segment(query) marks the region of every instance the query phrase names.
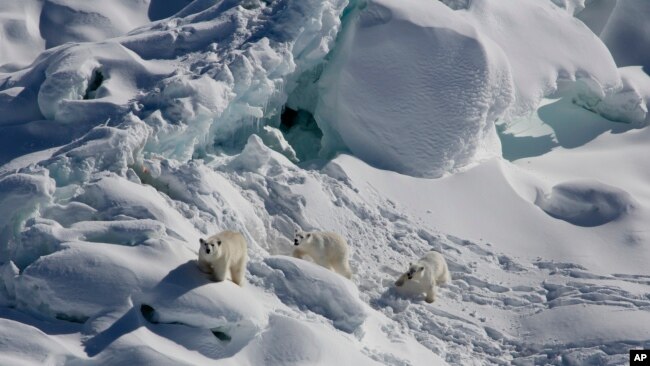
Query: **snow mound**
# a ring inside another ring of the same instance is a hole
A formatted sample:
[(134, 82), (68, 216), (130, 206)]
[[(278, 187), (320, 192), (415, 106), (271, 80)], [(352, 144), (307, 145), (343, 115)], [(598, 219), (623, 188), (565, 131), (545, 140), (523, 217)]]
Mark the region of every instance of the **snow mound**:
[(633, 121), (637, 127), (644, 127), (650, 125), (650, 86), (650, 75), (644, 71), (644, 68), (640, 66), (629, 66), (618, 69), (624, 86), (620, 93), (618, 93), (603, 101), (604, 106), (607, 107), (612, 104), (618, 107), (613, 109), (613, 120), (619, 120), (617, 113), (622, 113), (633, 118), (626, 118)]
[[(546, 96), (559, 96), (611, 120), (629, 123), (637, 127), (645, 126), (647, 106), (633, 82), (623, 83), (609, 50), (589, 28), (572, 16), (585, 7), (583, 2), (519, 1), (498, 1), (478, 0), (467, 3), (412, 0), (402, 4), (379, 0), (372, 0), (349, 15), (333, 56), (326, 66), (319, 80), (319, 101), (313, 114), (324, 134), (321, 155), (340, 150), (347, 150), (376, 167), (416, 176), (436, 177), (491, 156), (499, 155), (499, 143), (495, 141), (493, 123), (498, 120), (508, 123), (535, 110)], [(549, 31), (538, 32), (549, 24), (555, 24)]]
[[(127, 116), (124, 124), (120, 128), (100, 126), (94, 128), (81, 138), (55, 151), (51, 158), (44, 162), (54, 180), (61, 186), (73, 183), (81, 183), (90, 180), (96, 171), (106, 170), (115, 172), (121, 175), (125, 175), (129, 168), (135, 163), (148, 135), (148, 131), (145, 124), (135, 117)], [(112, 151), (116, 145), (120, 147), (119, 152)]]
[[(290, 364), (305, 365), (380, 365), (365, 354), (351, 347), (350, 343), (336, 336), (332, 330), (318, 324), (301, 322), (282, 315), (273, 315), (270, 319), (268, 330), (262, 333), (260, 337), (245, 350), (254, 355), (250, 360), (250, 364), (257, 365), (286, 365)], [(334, 353), (325, 350), (336, 350)]]
[[(639, 316), (649, 306), (648, 223), (649, 128), (613, 127), (601, 116), (642, 126), (647, 125), (650, 79), (638, 65), (617, 70), (608, 49), (571, 14), (596, 6), (597, 1), (569, 0), (354, 0), (128, 0), (27, 0), (0, 4), (0, 260), (0, 364), (191, 364), (363, 364), (414, 365), (449, 364), (624, 363), (630, 349), (648, 344)], [(509, 163), (498, 158), (471, 164), (499, 152), (493, 124), (536, 109), (542, 97), (563, 100), (550, 110), (536, 113), (555, 129), (559, 147)], [(247, 286), (211, 282), (195, 265), (198, 238), (226, 229), (241, 231), (248, 241)], [(295, 228), (338, 231), (349, 240), (355, 283), (310, 262), (279, 256), (291, 252), (290, 238)], [(435, 305), (393, 295), (392, 285), (405, 264), (432, 248), (445, 253), (454, 281), (440, 289)], [(433, 177), (468, 167), (466, 171), (439, 179), (424, 179), (375, 168), (348, 154), (339, 154), (332, 162), (318, 160), (349, 151), (375, 165), (411, 175)], [(63, 44), (41, 52), (46, 44), (93, 39), (102, 41)], [(594, 334), (595, 319), (610, 319)], [(536, 195), (563, 181), (548, 196)]]
[(0, 5), (0, 72), (16, 69), (31, 62), (45, 47), (45, 42), (41, 37), (38, 27), (39, 16), (42, 5), (38, 0), (26, 0), (17, 2), (11, 1), (3, 1)]
[(461, 15), (437, 1), (408, 1), (398, 3), (382, 0), (368, 2), (349, 23), (332, 59), (323, 73), (320, 84), (322, 90), (315, 117), (324, 134), (323, 143), (325, 150), (348, 149), (354, 154), (374, 166), (416, 176), (438, 176), (472, 162), (478, 156), (498, 155), (500, 149), (493, 124), (510, 104), (513, 94), (508, 62), (499, 48), (488, 39), (478, 34), (475, 27)]
[(108, 244), (81, 242), (66, 243), (64, 249), (43, 257), (26, 268), (15, 280), (15, 296), (17, 308), (42, 314), (49, 317), (81, 322), (107, 309), (120, 307), (125, 304), (131, 294), (139, 292), (143, 288), (153, 287), (157, 279), (164, 277), (166, 265), (149, 266), (147, 271), (133, 271), (147, 261), (158, 261), (165, 264), (166, 260), (161, 252), (145, 246), (133, 247), (117, 246)]
[(226, 169), (237, 171), (246, 171), (255, 172), (263, 175), (276, 174), (283, 171), (293, 165), (287, 158), (270, 150), (257, 135), (251, 135), (248, 140), (242, 152), (230, 162), (227, 164)]
[[(527, 116), (538, 107), (544, 97), (563, 97), (610, 120), (627, 123), (639, 128), (646, 125), (647, 107), (643, 101), (645, 97), (638, 92), (631, 82), (622, 81), (614, 61), (617, 57), (615, 50), (610, 49), (591, 32), (602, 28), (605, 20), (608, 28), (613, 21), (610, 17), (612, 3), (616, 7), (641, 7), (630, 2), (595, 1), (591, 2), (555, 0), (551, 2), (533, 1), (496, 1), (480, 0), (472, 2), (466, 13), (481, 34), (493, 40), (504, 52), (511, 68), (515, 91), (515, 101), (508, 110), (504, 121), (508, 123), (521, 116)], [(625, 39), (621, 47), (629, 49), (630, 38), (642, 38), (641, 16), (630, 17), (627, 13), (625, 24), (638, 33), (635, 37), (619, 36)], [(582, 15), (591, 29), (573, 17), (574, 11)], [(552, 23), (554, 27), (544, 32), (536, 31)], [(643, 10), (637, 9), (636, 15), (643, 14)], [(507, 20), (507, 26), (503, 26), (503, 20)]]
[(575, 181), (559, 184), (553, 187), (552, 191), (548, 196), (538, 197), (535, 203), (551, 216), (579, 226), (591, 227), (602, 225), (620, 218), (639, 205), (634, 200), (626, 191), (595, 181)]
[(19, 275), (19, 270), (12, 261), (10, 261), (1, 265), (0, 266), (0, 306), (9, 306), (13, 304), (15, 300), (15, 294), (14, 279)]
[[(481, 33), (493, 40), (504, 52), (511, 68), (516, 94), (516, 102), (509, 112), (514, 115), (527, 114), (536, 108), (543, 97), (548, 96), (562, 88), (571, 87), (573, 81), (584, 79), (593, 81), (594, 93), (610, 94), (616, 92), (621, 86), (615, 63), (606, 47), (582, 22), (578, 21), (567, 11), (554, 5), (551, 1), (519, 0), (492, 1), (487, 0), (473, 1), (467, 13)], [(547, 24), (555, 24), (550, 29)], [(537, 30), (546, 29), (542, 32)]]
[(109, 3), (99, 0), (43, 0), (39, 23), (40, 34), (46, 42), (46, 48), (52, 48), (68, 42), (77, 42), (100, 41), (122, 35), (137, 27), (141, 26), (150, 22), (148, 15), (149, 1), (116, 0)]
[(156, 220), (165, 224), (165, 233), (171, 236), (192, 243), (198, 242), (198, 234), (185, 217), (175, 209), (172, 203), (150, 186), (139, 184), (113, 175), (99, 178), (90, 182), (86, 187), (84, 192), (74, 197), (75, 201), (88, 205), (99, 212), (95, 217), (98, 219), (113, 220), (117, 217), (128, 219), (149, 219)]
[(149, 293), (144, 295), (140, 302), (149, 306), (155, 311), (152, 318), (155, 322), (164, 323), (177, 323), (199, 328), (212, 329), (217, 329), (231, 336), (242, 333), (252, 336), (265, 327), (267, 322), (267, 315), (261, 305), (249, 291), (229, 281), (213, 283), (198, 268), (196, 261), (191, 260), (171, 270)]
[(644, 82), (642, 74), (632, 80), (623, 76), (624, 73), (629, 74), (622, 69), (620, 73), (622, 77), (623, 87), (615, 93), (605, 94), (594, 81), (585, 79), (579, 81), (575, 84), (575, 88), (571, 92), (573, 103), (583, 108), (596, 113), (605, 118), (611, 121), (621, 122), (629, 124), (633, 127), (643, 127), (647, 125), (648, 113), (647, 96), (642, 93), (639, 89), (639, 84)]
[(66, 359), (70, 358), (74, 355), (68, 348), (59, 342), (53, 339), (37, 328), (20, 322), (8, 319), (0, 319), (0, 364), (7, 365), (60, 365), (65, 363)]
[(305, 308), (332, 320), (335, 327), (348, 332), (353, 332), (363, 323), (367, 315), (364, 304), (360, 301), (357, 289), (354, 284), (339, 275), (313, 263), (304, 260), (282, 256), (270, 256), (263, 261), (273, 269), (264, 277), (266, 282), (275, 289), (277, 295), (283, 302)]
[(96, 42), (124, 35), (136, 28), (172, 15), (188, 4), (191, 0), (146, 0), (141, 1), (125, 0), (116, 0), (109, 2), (98, 0), (26, 0), (15, 2), (3, 2), (0, 6), (0, 64), (0, 71), (14, 71), (31, 63), (42, 51), (72, 42)]
[(650, 32), (648, 26), (648, 14), (650, 14), (650, 2), (642, 0), (618, 0), (616, 3), (600, 35), (601, 38), (610, 51), (616, 62), (619, 67), (639, 65), (644, 67), (646, 72), (650, 72), (650, 52), (647, 46), (650, 42)]
[(10, 258), (20, 245), (19, 233), (25, 221), (39, 211), (40, 207), (51, 202), (55, 187), (55, 182), (48, 176), (46, 171), (41, 170), (33, 174), (27, 174), (19, 173), (0, 178), (0, 214), (3, 218), (0, 224), (0, 255), (3, 258)]

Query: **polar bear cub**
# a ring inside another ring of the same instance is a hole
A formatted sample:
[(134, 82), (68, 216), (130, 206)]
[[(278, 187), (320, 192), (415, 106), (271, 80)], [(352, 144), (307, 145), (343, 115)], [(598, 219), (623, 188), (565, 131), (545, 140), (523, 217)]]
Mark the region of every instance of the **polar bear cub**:
[(405, 273), (401, 275), (395, 283), (399, 288), (409, 281), (409, 287), (420, 293), (425, 292), (426, 296), (425, 301), (429, 303), (435, 302), (436, 292), (435, 287), (444, 284), (451, 282), (451, 276), (446, 262), (443, 256), (438, 252), (434, 251), (430, 251), (415, 263), (410, 264), (409, 269)]
[(297, 258), (302, 258), (306, 255), (312, 258), (314, 262), (339, 274), (349, 279), (353, 276), (349, 266), (348, 244), (342, 237), (335, 233), (329, 232), (304, 232), (296, 230), (294, 240), (295, 249), (292, 255)]
[(224, 280), (229, 270), (231, 279), (235, 284), (242, 286), (247, 262), (248, 258), (247, 253), (247, 244), (245, 239), (241, 233), (232, 231), (223, 231), (206, 239), (200, 238), (200, 246), (198, 264), (201, 271), (212, 274), (213, 280), (219, 282)]

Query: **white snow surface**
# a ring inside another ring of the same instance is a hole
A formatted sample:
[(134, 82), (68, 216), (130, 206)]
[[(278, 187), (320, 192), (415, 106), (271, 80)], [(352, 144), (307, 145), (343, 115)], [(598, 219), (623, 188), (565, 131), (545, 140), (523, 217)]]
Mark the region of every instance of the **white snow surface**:
[[(591, 30), (569, 12), (550, 1), (522, 0), (475, 0), (468, 6), (461, 6), (458, 2), (422, 1), (371, 0), (357, 13), (352, 14), (331, 60), (327, 65), (318, 84), (321, 91), (314, 115), (324, 134), (323, 151), (346, 149), (373, 166), (415, 176), (438, 177), (500, 154), (500, 145), (494, 134), (494, 122), (507, 123), (516, 117), (528, 115), (537, 108), (544, 97), (563, 94), (574, 102), (613, 120), (640, 125), (646, 125), (647, 103), (634, 87), (624, 84), (609, 50)], [(581, 4), (566, 3), (562, 6), (574, 9)], [(634, 29), (646, 29), (644, 23), (630, 26)]]
[(419, 176), (438, 176), (472, 162), (477, 155), (488, 156), (497, 155), (500, 147), (495, 135), (493, 122), (502, 115), (513, 99), (513, 88), (508, 63), (501, 49), (490, 40), (481, 36), (473, 25), (439, 1), (370, 1), (350, 23), (331, 62), (323, 74), (321, 86), (325, 90), (314, 116), (324, 130), (327, 149), (335, 148), (338, 139), (355, 155), (377, 167)]
[(650, 67), (650, 51), (642, 45), (647, 45), (650, 40), (650, 29), (647, 20), (647, 15), (650, 11), (650, 5), (647, 1), (639, 0), (618, 0), (609, 14), (606, 22), (599, 34), (600, 37), (610, 50), (619, 67), (626, 66), (642, 65), (647, 71)]
[[(14, 365), (494, 365), (615, 365), (627, 363), (630, 348), (650, 348), (650, 233), (650, 154), (648, 150), (650, 83), (641, 48), (621, 48), (626, 39), (642, 40), (645, 23), (636, 18), (645, 6), (638, 1), (578, 0), (362, 0), (172, 0), (37, 0), (17, 2), (0, 1), (0, 229), (0, 364)], [(199, 238), (227, 229), (241, 231), (248, 240), (249, 258), (245, 286), (212, 282), (196, 265)], [(294, 229), (338, 231), (349, 242), (352, 281), (308, 261), (290, 258)], [(432, 249), (444, 254), (453, 280), (439, 289), (435, 304), (426, 304), (422, 295), (396, 292), (393, 282), (414, 261)], [(284, 105), (300, 113), (299, 124), (313, 117), (313, 125), (287, 126)]]

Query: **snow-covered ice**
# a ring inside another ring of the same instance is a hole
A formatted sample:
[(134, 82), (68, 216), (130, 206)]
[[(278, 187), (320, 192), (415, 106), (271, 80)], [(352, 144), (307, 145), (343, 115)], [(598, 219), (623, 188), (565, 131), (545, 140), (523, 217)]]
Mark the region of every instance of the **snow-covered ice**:
[[(164, 365), (350, 365), (625, 364), (630, 348), (650, 348), (650, 236), (646, 227), (650, 217), (650, 130), (647, 25), (642, 16), (649, 10), (644, 0), (137, 0), (32, 0), (0, 4), (0, 364), (55, 365), (159, 364)], [(196, 266), (199, 238), (225, 229), (241, 231), (248, 242), (249, 260), (244, 287), (213, 281)], [(296, 228), (338, 232), (349, 242), (352, 281), (308, 261), (290, 257)], [(453, 280), (440, 288), (432, 305), (422, 295), (395, 291), (394, 281), (413, 262), (432, 249), (444, 254)]]
[(279, 256), (266, 258), (264, 262), (274, 270), (263, 274), (264, 280), (269, 282), (268, 286), (274, 289), (280, 299), (285, 302), (309, 309), (332, 320), (335, 327), (351, 332), (361, 325), (367, 316), (363, 303), (358, 298), (358, 292), (353, 283), (344, 279), (339, 275), (315, 264), (293, 258), (285, 258)]
[(498, 154), (500, 145), (494, 133), (493, 123), (502, 115), (513, 99), (513, 84), (508, 63), (501, 49), (478, 32), (474, 25), (438, 1), (371, 1), (354, 19), (349, 21), (331, 61), (323, 72), (319, 86), (322, 90), (320, 102), (316, 108), (315, 117), (324, 132), (325, 149), (336, 149), (340, 143), (357, 156), (375, 166), (417, 176), (436, 176), (471, 163), (477, 156), (490, 157)]

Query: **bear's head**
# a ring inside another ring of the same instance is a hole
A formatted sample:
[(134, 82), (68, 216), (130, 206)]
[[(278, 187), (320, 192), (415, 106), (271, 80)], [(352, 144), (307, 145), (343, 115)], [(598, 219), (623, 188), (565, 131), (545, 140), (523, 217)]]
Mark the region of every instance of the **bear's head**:
[(300, 246), (298, 245), (303, 244), (311, 240), (312, 234), (310, 233), (306, 233), (302, 231), (296, 230), (295, 232), (294, 241), (294, 245), (296, 246)]
[(199, 239), (201, 247), (200, 249), (205, 255), (217, 257), (221, 255), (221, 251), (222, 239), (217, 235), (211, 237), (206, 240), (202, 238)]
[(424, 266), (417, 264), (415, 264), (411, 263), (406, 273), (407, 278), (410, 280), (415, 279), (413, 278), (418, 279), (422, 277), (424, 270)]

